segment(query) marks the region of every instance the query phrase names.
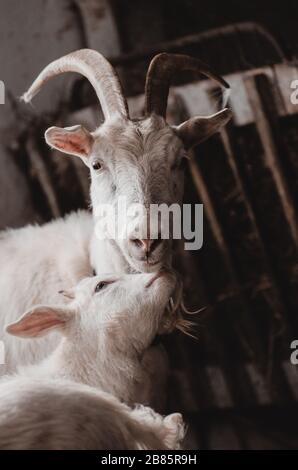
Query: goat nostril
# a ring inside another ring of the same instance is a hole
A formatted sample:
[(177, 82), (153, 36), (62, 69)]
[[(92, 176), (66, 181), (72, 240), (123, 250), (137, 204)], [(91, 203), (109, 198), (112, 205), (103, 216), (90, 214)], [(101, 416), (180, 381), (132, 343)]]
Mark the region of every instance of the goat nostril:
[(143, 247), (143, 243), (142, 240), (136, 239), (131, 239), (131, 242), (136, 246), (140, 248), (141, 247)]
[(157, 239), (131, 239), (131, 241), (137, 248), (142, 250), (147, 256), (157, 248), (157, 247), (162, 241), (161, 237)]
[(151, 250), (151, 240), (149, 239), (131, 239), (131, 241), (136, 247), (144, 252), (148, 256)]

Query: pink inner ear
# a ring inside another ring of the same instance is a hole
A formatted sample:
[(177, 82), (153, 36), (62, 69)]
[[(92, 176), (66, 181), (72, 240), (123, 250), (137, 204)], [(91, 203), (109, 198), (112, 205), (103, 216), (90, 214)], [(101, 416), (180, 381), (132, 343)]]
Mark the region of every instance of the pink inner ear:
[(42, 332), (47, 330), (53, 327), (64, 324), (63, 320), (58, 318), (54, 311), (48, 311), (44, 310), (30, 313), (24, 317), (14, 324), (8, 326), (7, 331), (12, 334), (16, 335), (29, 336), (37, 336)]
[(68, 135), (63, 135), (59, 136), (59, 135), (54, 136), (52, 140), (52, 144), (62, 150), (67, 152), (81, 154), (86, 156), (89, 152), (89, 140), (87, 136), (75, 134)]

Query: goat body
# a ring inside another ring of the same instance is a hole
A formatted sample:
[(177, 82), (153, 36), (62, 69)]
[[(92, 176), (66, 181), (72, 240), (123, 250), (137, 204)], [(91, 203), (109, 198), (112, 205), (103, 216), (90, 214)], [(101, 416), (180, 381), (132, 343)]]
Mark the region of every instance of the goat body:
[(30, 379), (22, 377), (11, 378), (0, 384), (0, 450), (40, 449), (51, 450), (126, 450), (149, 449), (156, 450), (179, 449), (184, 433), (184, 428), (181, 415), (176, 413), (165, 418), (146, 407), (129, 408), (111, 395), (88, 386), (64, 380), (36, 379)]
[(92, 215), (85, 211), (70, 214), (67, 218), (55, 220), (42, 226), (33, 225), (18, 229), (4, 231), (0, 236), (0, 290), (1, 294), (0, 317), (0, 326), (1, 338), (4, 342), (5, 348), (5, 364), (0, 367), (1, 374), (5, 374), (15, 371), (17, 366), (35, 363), (49, 354), (58, 343), (60, 335), (55, 334), (33, 341), (22, 342), (5, 333), (5, 325), (14, 321), (34, 304), (53, 303), (61, 303), (65, 299), (57, 292), (63, 289), (67, 290), (75, 285), (84, 277), (93, 274), (89, 258), (89, 245), (93, 227)]

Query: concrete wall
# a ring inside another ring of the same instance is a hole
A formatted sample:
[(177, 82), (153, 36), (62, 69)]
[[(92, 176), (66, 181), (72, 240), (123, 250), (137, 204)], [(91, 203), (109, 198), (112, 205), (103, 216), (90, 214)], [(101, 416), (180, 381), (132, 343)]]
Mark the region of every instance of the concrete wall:
[(33, 116), (55, 111), (59, 103), (67, 96), (74, 81), (78, 76), (68, 74), (56, 78), (48, 84), (46, 89), (35, 98), (32, 107), (19, 102), (19, 98), (43, 67), (53, 60), (78, 48), (87, 47), (95, 48), (108, 56), (118, 55), (120, 49), (117, 32), (109, 6), (105, 0), (28, 0), (24, 1), (14, 0), (0, 0), (0, 79), (5, 83), (5, 104), (0, 105), (0, 229), (9, 226), (18, 226), (35, 219), (33, 206), (27, 185), (21, 170), (22, 162), (18, 165), (12, 157), (11, 152), (16, 146), (18, 137)]

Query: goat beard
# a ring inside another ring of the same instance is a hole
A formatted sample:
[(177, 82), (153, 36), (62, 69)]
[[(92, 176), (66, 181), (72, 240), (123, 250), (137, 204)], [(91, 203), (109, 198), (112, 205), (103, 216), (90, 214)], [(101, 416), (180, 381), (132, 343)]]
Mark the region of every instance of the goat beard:
[(186, 318), (186, 316), (198, 314), (206, 309), (204, 307), (194, 311), (191, 311), (187, 309), (184, 303), (183, 296), (183, 284), (180, 278), (177, 282), (177, 285), (173, 294), (170, 298), (165, 310), (163, 317), (162, 322), (159, 328), (158, 334), (168, 334), (172, 332), (176, 329), (189, 336), (197, 340), (197, 337), (194, 330), (196, 323)]

